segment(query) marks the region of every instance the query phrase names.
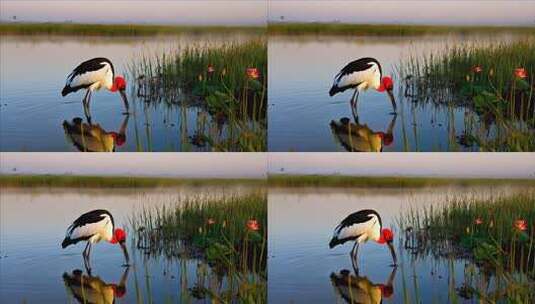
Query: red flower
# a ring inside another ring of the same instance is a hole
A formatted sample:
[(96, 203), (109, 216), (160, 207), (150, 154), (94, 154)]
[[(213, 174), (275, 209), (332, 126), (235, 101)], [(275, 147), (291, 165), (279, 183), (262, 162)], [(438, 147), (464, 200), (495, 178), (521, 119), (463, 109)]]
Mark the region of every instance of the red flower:
[(216, 223), (216, 221), (214, 219), (210, 218), (207, 220), (207, 224), (210, 225), (212, 225)]
[(247, 228), (254, 231), (258, 231), (260, 228), (260, 226), (258, 222), (256, 221), (258, 220), (251, 219), (253, 220), (248, 220), (247, 223)]
[(207, 72), (210, 74), (214, 73), (215, 71), (215, 69), (213, 65), (209, 64), (207, 68)]
[(484, 70), (483, 69), (480, 65), (476, 65), (472, 67), (472, 72), (476, 73), (480, 73)]
[(523, 68), (516, 68), (514, 71), (514, 73), (517, 78), (521, 78), (522, 79), (527, 78), (527, 71)]
[(527, 224), (526, 220), (520, 219), (519, 219), (514, 222), (514, 224), (515, 228), (521, 231), (526, 231), (527, 229)]
[(259, 77), (259, 72), (257, 68), (247, 68), (246, 73), (247, 71), (247, 76), (252, 79), (258, 79)]
[(476, 218), (475, 220), (475, 224), (478, 225), (479, 225), (483, 224), (483, 220), (480, 218)]

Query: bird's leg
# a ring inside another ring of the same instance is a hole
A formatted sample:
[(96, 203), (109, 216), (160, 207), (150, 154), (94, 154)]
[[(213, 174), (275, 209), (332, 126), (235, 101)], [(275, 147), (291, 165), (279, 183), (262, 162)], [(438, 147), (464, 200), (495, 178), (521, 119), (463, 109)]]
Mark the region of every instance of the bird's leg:
[(91, 123), (91, 115), (89, 107), (91, 96), (91, 90), (88, 89), (85, 97), (83, 101), (84, 108), (84, 112), (87, 120), (90, 125)]
[(87, 242), (86, 246), (83, 252), (84, 264), (85, 267), (88, 274), (91, 275), (91, 269), (89, 261), (89, 257), (91, 244), (90, 242)]
[(358, 275), (358, 271), (359, 267), (358, 266), (358, 255), (359, 243), (357, 242), (356, 241), (350, 253), (350, 256), (352, 261), (352, 265), (356, 274)]
[(353, 93), (352, 97), (350, 101), (351, 105), (352, 108), (356, 108), (357, 104), (359, 91), (358, 88), (355, 88), (354, 95)]

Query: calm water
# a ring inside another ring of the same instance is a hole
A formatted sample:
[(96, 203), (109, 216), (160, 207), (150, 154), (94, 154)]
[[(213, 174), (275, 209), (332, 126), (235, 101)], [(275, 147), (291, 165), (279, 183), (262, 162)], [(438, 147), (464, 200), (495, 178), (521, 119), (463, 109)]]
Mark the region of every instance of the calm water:
[[(95, 134), (94, 138), (84, 138), (85, 150), (146, 151), (211, 151), (209, 144), (195, 145), (194, 137), (199, 134), (211, 134), (216, 141), (222, 141), (228, 137), (226, 125), (218, 123), (202, 106), (169, 106), (166, 102), (149, 104), (138, 99), (133, 91), (133, 80), (127, 78), (127, 90), (132, 114), (127, 118), (124, 114), (124, 106), (119, 95), (102, 90), (93, 94), (91, 101), (92, 124), (87, 124), (81, 101), (85, 93), (80, 91), (62, 98), (60, 93), (68, 74), (82, 61), (96, 57), (108, 57), (114, 64), (116, 73), (126, 75), (130, 63), (142, 54), (150, 56), (194, 44), (214, 46), (229, 42), (248, 40), (250, 36), (227, 34), (223, 36), (205, 34), (157, 37), (50, 37), (46, 36), (34, 37), (2, 36), (1, 46), (0, 109), (0, 151), (78, 151), (82, 140), (79, 135), (65, 130), (64, 121), (79, 129), (83, 122), (83, 128)], [(120, 135), (118, 140), (111, 139), (110, 132), (115, 132)]]
[[(190, 290), (196, 286), (210, 287), (214, 291), (226, 289), (224, 276), (215, 275), (207, 264), (199, 260), (191, 259), (183, 260), (166, 258), (162, 256), (146, 256), (128, 239), (127, 244), (133, 265), (127, 269), (120, 266), (125, 262), (120, 247), (104, 242), (96, 244), (91, 252), (92, 276), (87, 278), (81, 254), (84, 248), (82, 243), (62, 250), (60, 244), (70, 223), (81, 214), (94, 209), (105, 208), (113, 214), (117, 226), (128, 228), (129, 224), (128, 220), (134, 211), (144, 206), (153, 206), (175, 202), (178, 198), (202, 194), (221, 195), (233, 193), (242, 193), (251, 189), (242, 187), (220, 187), (192, 188), (183, 187), (170, 189), (104, 190), (87, 190), (75, 189), (55, 190), (39, 189), (30, 191), (26, 190), (2, 190), (0, 209), (0, 303), (77, 303), (73, 291), (79, 289), (67, 283), (77, 279), (76, 273), (83, 269), (84, 281), (92, 286), (100, 286), (102, 292), (98, 293), (99, 298), (113, 294), (111, 284), (119, 284), (123, 277), (126, 289), (116, 292), (116, 303), (148, 303), (151, 299), (154, 303), (173, 302), (190, 303), (200, 301), (194, 298)], [(112, 303), (110, 299), (102, 300), (97, 303)], [(94, 295), (88, 292), (87, 297)]]
[[(377, 150), (390, 151), (473, 151), (479, 150), (477, 146), (468, 147), (461, 145), (463, 133), (470, 123), (470, 130), (478, 130), (487, 136), (494, 136), (493, 126), (486, 126), (472, 111), (462, 107), (439, 106), (432, 103), (409, 100), (402, 96), (395, 66), (410, 55), (420, 55), (438, 51), (449, 45), (472, 43), (488, 43), (511, 40), (516, 38), (506, 35), (496, 37), (460, 36), (406, 37), (296, 37), (270, 37), (269, 44), (269, 132), (268, 137), (269, 151), (373, 151)], [(349, 105), (349, 101), (354, 91), (348, 91), (329, 97), (328, 92), (332, 84), (333, 78), (344, 65), (351, 61), (362, 57), (375, 57), (381, 62), (383, 74), (394, 76), (396, 101), (398, 105), (398, 116), (390, 115), (392, 108), (388, 95), (371, 90), (360, 94), (357, 113), (358, 119), (354, 118)], [(361, 136), (348, 138), (347, 133), (330, 127), (333, 121), (339, 125), (348, 120)], [(381, 142), (376, 132), (385, 132), (387, 139)]]
[[(348, 270), (353, 284), (358, 284), (362, 289), (352, 288), (352, 300), (363, 303), (379, 303), (383, 299), (387, 303), (411, 303), (417, 298), (423, 303), (450, 303), (455, 299), (463, 302), (455, 290), (471, 280), (464, 276), (465, 270), (475, 266), (464, 260), (451, 261), (420, 255), (415, 258), (409, 253), (404, 251), (399, 244), (396, 220), (401, 213), (410, 207), (419, 208), (437, 205), (448, 197), (466, 195), (484, 197), (488, 195), (512, 193), (523, 189), (479, 187), (475, 188), (442, 188), (411, 190), (354, 190), (332, 189), (288, 189), (270, 190), (268, 203), (269, 221), (268, 298), (270, 303), (345, 303), (343, 295), (347, 296), (349, 290), (343, 286), (348, 280)], [(395, 270), (390, 266), (392, 258), (387, 247), (370, 241), (359, 248), (359, 277), (355, 276), (349, 255), (353, 244), (346, 244), (329, 249), (328, 244), (335, 226), (349, 214), (359, 209), (374, 209), (381, 215), (383, 224), (394, 229), (396, 249), (399, 265)], [(391, 277), (392, 288), (386, 288), (381, 292), (380, 284), (386, 285)], [(366, 299), (365, 293), (375, 294), (374, 300)]]

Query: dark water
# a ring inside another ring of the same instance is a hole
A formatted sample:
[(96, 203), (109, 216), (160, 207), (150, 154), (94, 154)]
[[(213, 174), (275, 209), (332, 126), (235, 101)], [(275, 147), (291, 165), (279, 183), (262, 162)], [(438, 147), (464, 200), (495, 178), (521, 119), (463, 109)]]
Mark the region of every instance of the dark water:
[[(398, 78), (397, 67), (402, 59), (432, 53), (437, 54), (446, 47), (459, 44), (494, 43), (517, 38), (507, 35), (494, 37), (478, 36), (387, 37), (270, 37), (269, 44), (269, 128), (268, 137), (269, 151), (402, 151), (477, 151), (479, 147), (463, 145), (464, 129), (478, 130), (487, 137), (491, 138), (496, 135), (493, 126), (488, 126), (472, 110), (462, 107), (444, 106), (404, 97), (404, 89), (400, 89), (403, 81)], [(330, 97), (328, 93), (334, 77), (345, 64), (360, 57), (374, 57), (380, 61), (384, 75), (393, 76), (398, 107), (398, 116), (391, 115), (392, 106), (387, 94), (369, 90), (360, 94), (357, 112), (353, 115), (349, 103), (353, 90)], [(352, 124), (350, 128), (360, 135), (348, 138), (347, 128), (330, 128), (333, 121), (339, 125)], [(378, 132), (386, 133), (385, 140), (379, 140)]]
[[(351, 299), (356, 303), (403, 303), (448, 303), (466, 301), (459, 295), (464, 283), (476, 284), (479, 271), (474, 265), (467, 261), (412, 255), (400, 246), (397, 220), (402, 213), (410, 208), (420, 208), (437, 206), (448, 197), (471, 196), (484, 197), (498, 193), (511, 193), (522, 189), (477, 187), (475, 188), (442, 188), (411, 190), (385, 190), (303, 189), (299, 190), (291, 189), (270, 190), (268, 203), (269, 221), (268, 299), (270, 303), (351, 303)], [(358, 277), (354, 272), (349, 254), (353, 244), (346, 244), (329, 249), (328, 244), (335, 226), (349, 214), (359, 209), (374, 209), (381, 215), (383, 225), (393, 229), (399, 266), (395, 269), (390, 266), (392, 258), (386, 246), (371, 242), (361, 245), (359, 251), (359, 272)], [(350, 290), (346, 286), (351, 280), (351, 296), (347, 299)]]
[[(148, 104), (138, 99), (133, 91), (134, 79), (127, 79), (127, 90), (132, 114), (128, 118), (123, 114), (124, 108), (120, 95), (103, 89), (94, 93), (91, 100), (91, 125), (86, 119), (81, 101), (85, 93), (80, 91), (63, 98), (60, 93), (68, 74), (82, 61), (96, 57), (108, 57), (114, 64), (116, 73), (127, 76), (129, 63), (143, 55), (150, 57), (191, 45), (217, 45), (250, 39), (250, 36), (228, 34), (224, 35), (203, 34), (159, 37), (67, 37), (45, 36), (33, 37), (3, 36), (1, 46), (0, 113), (0, 151), (76, 151), (80, 149), (94, 151), (212, 151), (210, 145), (195, 143), (195, 135), (202, 134), (210, 135), (216, 142), (228, 139), (227, 126), (218, 122), (200, 105), (170, 106), (165, 102)], [(73, 129), (83, 128), (94, 136), (81, 138), (74, 132), (66, 132), (64, 122), (74, 125)], [(112, 139), (111, 132), (116, 132), (118, 139)]]
[[(111, 303), (115, 295), (116, 303), (149, 303), (180, 302), (185, 303), (203, 301), (195, 298), (190, 290), (203, 286), (217, 293), (227, 289), (225, 276), (216, 275), (206, 263), (196, 259), (169, 259), (162, 256), (145, 256), (130, 240), (132, 232), (128, 231), (129, 219), (135, 211), (144, 206), (154, 206), (176, 202), (177, 198), (203, 194), (220, 195), (227, 193), (242, 193), (248, 189), (239, 187), (228, 187), (224, 189), (216, 187), (190, 188), (185, 187), (173, 189), (103, 190), (60, 189), (51, 191), (45, 189), (29, 190), (2, 190), (0, 210), (1, 219), (0, 240), (0, 303), (79, 303), (74, 294), (80, 294), (81, 289), (76, 284), (81, 278), (79, 272), (83, 271), (86, 300), (98, 298), (97, 303)], [(91, 253), (92, 273), (88, 277), (84, 268), (81, 254), (84, 248), (83, 243), (63, 249), (60, 245), (68, 225), (82, 213), (99, 208), (105, 208), (113, 214), (117, 226), (126, 228), (128, 237), (127, 245), (130, 253), (132, 267), (126, 268), (121, 266), (125, 261), (119, 246), (103, 242), (94, 245)], [(123, 288), (117, 287), (114, 294), (112, 284), (119, 286), (122, 278), (125, 283)]]

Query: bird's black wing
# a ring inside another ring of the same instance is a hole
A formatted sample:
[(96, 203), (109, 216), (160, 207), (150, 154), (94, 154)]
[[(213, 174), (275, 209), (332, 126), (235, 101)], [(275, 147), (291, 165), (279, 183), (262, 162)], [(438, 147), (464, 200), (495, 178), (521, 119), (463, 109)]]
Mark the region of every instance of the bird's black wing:
[(379, 221), (379, 224), (382, 226), (381, 218), (379, 214), (374, 210), (370, 209), (364, 209), (351, 214), (346, 217), (337, 227), (337, 231), (339, 231), (345, 227), (351, 226), (351, 225), (365, 222), (369, 220), (370, 219), (370, 215), (376, 215)]
[(81, 215), (80, 217), (75, 220), (71, 226), (71, 230), (75, 229), (76, 227), (85, 226), (83, 225), (94, 223), (99, 221), (102, 220), (103, 215), (108, 215), (110, 218), (112, 222), (112, 226), (114, 226), (114, 221), (113, 217), (109, 211), (102, 209), (98, 209), (86, 213)]
[(361, 58), (353, 61), (349, 63), (344, 67), (342, 69), (337, 76), (337, 79), (339, 79), (345, 75), (347, 75), (355, 72), (362, 71), (368, 69), (371, 65), (371, 63), (374, 63), (378, 65), (380, 73), (382, 76), (382, 71), (380, 63), (375, 59), (370, 57), (364, 57), (366, 58)]
[(76, 76), (83, 74), (87, 72), (95, 71), (100, 69), (103, 67), (104, 63), (108, 63), (110, 65), (112, 72), (113, 76), (114, 74), (115, 76), (114, 69), (112, 62), (108, 59), (103, 57), (97, 57), (99, 58), (94, 58), (81, 63), (72, 71), (68, 78), (71, 82)]

